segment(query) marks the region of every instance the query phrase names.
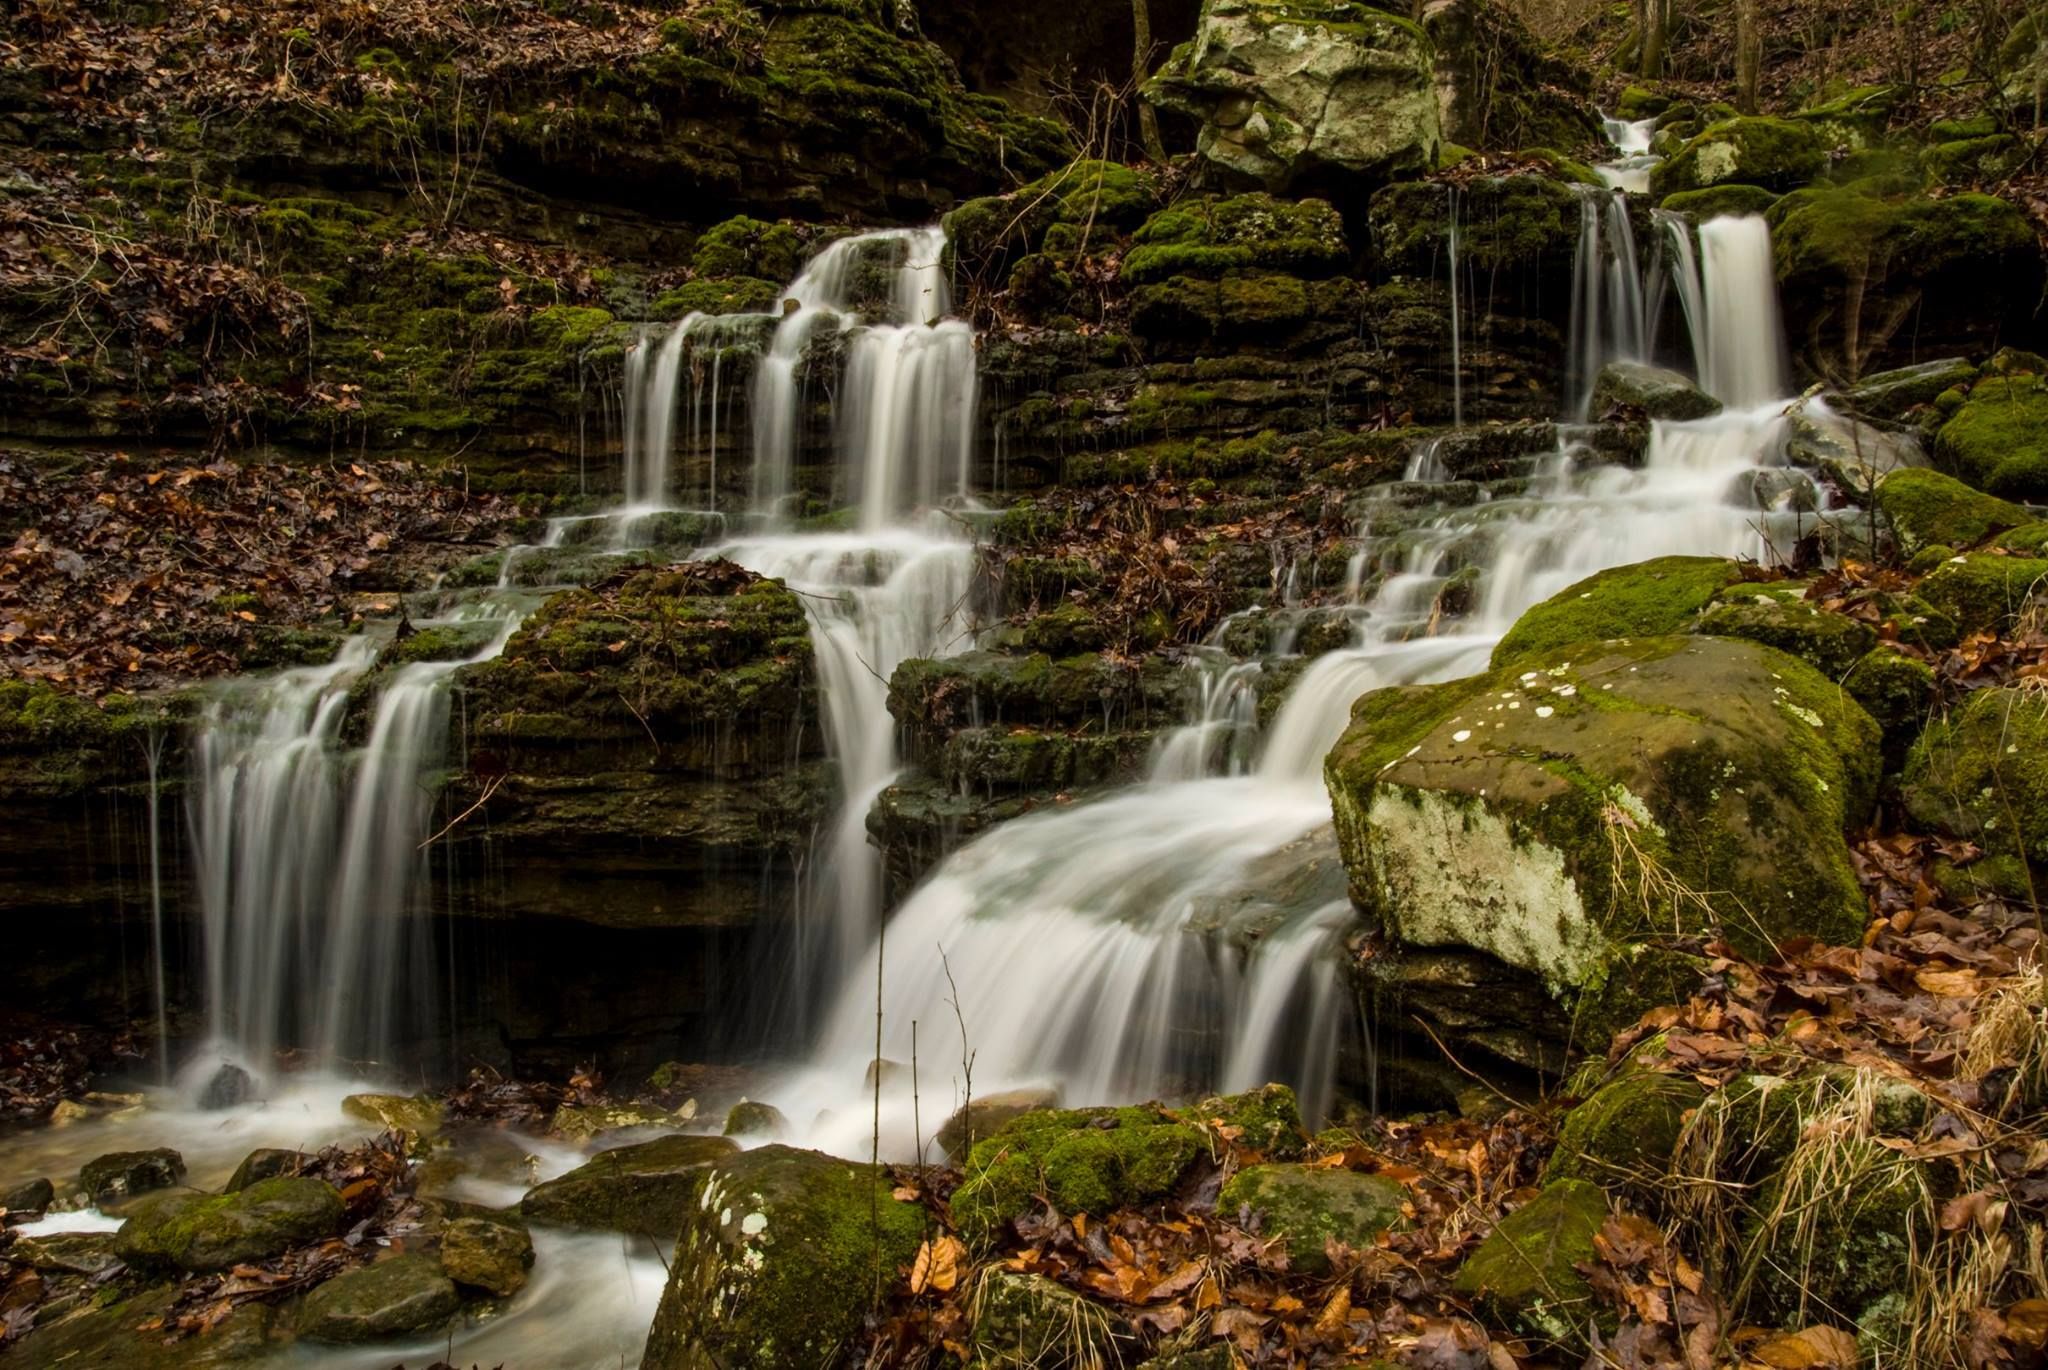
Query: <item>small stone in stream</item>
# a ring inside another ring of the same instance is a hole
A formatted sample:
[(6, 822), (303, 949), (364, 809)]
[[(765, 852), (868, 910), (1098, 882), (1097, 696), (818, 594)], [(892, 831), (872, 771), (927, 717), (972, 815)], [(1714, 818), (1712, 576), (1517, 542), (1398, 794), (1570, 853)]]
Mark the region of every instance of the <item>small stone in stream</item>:
[(457, 1218), (446, 1225), (441, 1235), (441, 1264), (446, 1275), (460, 1285), (469, 1286), (504, 1298), (516, 1293), (525, 1285), (536, 1255), (526, 1226), (511, 1218), (494, 1216)]
[(657, 1106), (637, 1104), (564, 1105), (558, 1107), (550, 1122), (551, 1130), (574, 1141), (588, 1141), (606, 1133), (641, 1127), (671, 1126), (691, 1115), (669, 1112)]
[(728, 1112), (722, 1135), (729, 1137), (745, 1135), (778, 1138), (787, 1130), (787, 1120), (780, 1111), (771, 1105), (757, 1101), (742, 1100)]
[(110, 1233), (71, 1232), (50, 1234), (38, 1237), (18, 1237), (7, 1249), (7, 1260), (47, 1273), (95, 1276), (120, 1264), (121, 1259), (114, 1249), (114, 1236)]
[(243, 1190), (262, 1180), (299, 1175), (314, 1159), (306, 1153), (290, 1149), (260, 1148), (248, 1154), (236, 1168), (225, 1187), (225, 1192), (232, 1193)]
[(235, 1107), (248, 1101), (255, 1096), (255, 1081), (245, 1069), (225, 1061), (208, 1081), (198, 1097), (198, 1107), (204, 1111), (219, 1111)]
[(10, 1215), (40, 1214), (48, 1209), (55, 1200), (54, 1185), (46, 1178), (38, 1178), (0, 1192), (0, 1210), (4, 1210)]
[(110, 1153), (88, 1162), (80, 1171), (80, 1187), (94, 1203), (99, 1204), (170, 1187), (183, 1179), (186, 1169), (181, 1154), (167, 1147), (146, 1150)]
[(1043, 1276), (1013, 1273), (992, 1266), (983, 1276), (972, 1305), (974, 1312), (969, 1341), (979, 1364), (1024, 1366), (1057, 1365), (1115, 1365), (1128, 1363), (1142, 1344), (1139, 1334), (1123, 1317)]
[(433, 1331), (445, 1325), (461, 1304), (456, 1289), (432, 1257), (411, 1252), (346, 1272), (318, 1286), (304, 1299), (297, 1332), (303, 1340), (350, 1344)]
[(341, 1102), (342, 1111), (348, 1116), (417, 1138), (431, 1135), (439, 1131), (443, 1120), (443, 1109), (439, 1100), (425, 1094), (410, 1096), (367, 1093), (347, 1096)]

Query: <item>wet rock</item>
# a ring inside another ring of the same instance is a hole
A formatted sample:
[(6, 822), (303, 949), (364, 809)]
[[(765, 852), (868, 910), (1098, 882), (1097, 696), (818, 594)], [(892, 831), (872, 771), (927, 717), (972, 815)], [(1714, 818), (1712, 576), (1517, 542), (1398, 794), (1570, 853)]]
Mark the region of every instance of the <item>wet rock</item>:
[(1274, 1159), (1287, 1160), (1301, 1156), (1306, 1148), (1307, 1135), (1293, 1090), (1284, 1084), (1270, 1083), (1260, 1088), (1234, 1095), (1212, 1097), (1199, 1101), (1194, 1110), (1197, 1117), (1233, 1130), (1236, 1142)]
[(1896, 769), (1928, 718), (1936, 683), (1935, 671), (1925, 661), (1882, 643), (1860, 660), (1843, 679), (1843, 687), (1883, 729), (1887, 772)]
[(1794, 582), (1781, 585), (1763, 584), (1734, 586), (1697, 618), (1695, 633), (1752, 640), (1799, 658), (1832, 679), (1839, 679), (1877, 644), (1878, 630), (1865, 622), (1828, 610), (1805, 597), (1806, 585)]
[(1941, 429), (1934, 444), (1936, 465), (1975, 487), (1998, 497), (2036, 502), (2048, 501), (2048, 380), (2026, 375), (1983, 380), (1970, 393), (1970, 398)]
[(43, 1317), (27, 1335), (0, 1346), (0, 1366), (7, 1370), (49, 1370), (50, 1366), (93, 1367), (97, 1370), (215, 1370), (219, 1367), (275, 1364), (284, 1348), (275, 1336), (276, 1310), (266, 1303), (243, 1303), (204, 1335), (166, 1344), (155, 1323), (171, 1308), (179, 1288), (169, 1284), (102, 1305), (91, 1302), (64, 1318)]
[(391, 1257), (348, 1271), (314, 1288), (302, 1305), (297, 1324), (298, 1337), (306, 1341), (351, 1344), (426, 1333), (441, 1329), (458, 1310), (461, 1302), (454, 1285), (431, 1255), (412, 1253)]
[(1689, 377), (1668, 369), (1632, 362), (1615, 362), (1602, 369), (1594, 384), (1591, 412), (1598, 414), (1619, 408), (1639, 409), (1652, 419), (1685, 420), (1705, 418), (1721, 412), (1722, 403), (1700, 390)]
[(668, 1239), (681, 1230), (687, 1210), (695, 1200), (710, 1165), (738, 1151), (735, 1143), (722, 1137), (676, 1135), (601, 1152), (580, 1167), (534, 1188), (521, 1200), (521, 1211), (530, 1222), (569, 1227), (620, 1231)]
[(551, 1117), (550, 1130), (574, 1142), (588, 1142), (607, 1133), (627, 1131), (635, 1128), (673, 1126), (679, 1121), (676, 1115), (657, 1106), (627, 1103), (597, 1105), (561, 1105)]
[(1175, 49), (1144, 88), (1146, 99), (1198, 121), (1197, 154), (1218, 179), (1279, 191), (1342, 176), (1382, 182), (1434, 166), (1441, 140), (1431, 47), (1416, 23), (1348, 0), (1318, 0), (1278, 7), (1255, 0), (1204, 0), (1195, 38)]
[(1452, 208), (1458, 210), (1461, 263), (1507, 284), (1510, 299), (1519, 298), (1523, 287), (1550, 285), (1567, 290), (1583, 211), (1581, 195), (1566, 181), (1536, 174), (1482, 178), (1458, 189), (1455, 205), (1447, 188), (1432, 182), (1401, 182), (1374, 193), (1368, 211), (1375, 265), (1381, 273), (1431, 279), (1443, 275)]
[[(1754, 642), (1708, 637), (1662, 637), (1554, 648), (1462, 682), (1386, 689), (1363, 696), (1325, 768), (1354, 900), (1404, 945), (1474, 949), (1536, 978), (1580, 1015), (1580, 1031), (1594, 1038), (1638, 1017), (1637, 972), (1620, 970), (1653, 932), (1687, 928), (1763, 952), (1798, 934), (1840, 944), (1861, 935), (1865, 912), (1842, 834), (1865, 818), (1876, 792), (1879, 728), (1841, 689), (1800, 661)], [(1701, 890), (1738, 900), (1747, 916), (1722, 922)]]
[(1816, 178), (1826, 161), (1818, 134), (1806, 124), (1774, 117), (1739, 117), (1712, 124), (1659, 165), (1652, 174), (1652, 193), (1658, 197), (1730, 183), (1754, 185), (1777, 191), (1790, 191)]
[(315, 1159), (307, 1153), (286, 1149), (260, 1148), (253, 1151), (240, 1162), (225, 1186), (225, 1192), (231, 1193), (241, 1191), (262, 1180), (297, 1175)]
[(1931, 403), (1943, 392), (1955, 386), (1969, 384), (1977, 378), (1977, 367), (1965, 358), (1950, 357), (1872, 374), (1842, 391), (1842, 399), (1854, 412), (1881, 419), (1896, 420), (1918, 406)]
[(529, 1233), (524, 1224), (506, 1215), (458, 1217), (442, 1226), (440, 1254), (442, 1271), (457, 1284), (482, 1290), (495, 1296), (508, 1297), (523, 1289), (536, 1256)]
[(54, 1186), (47, 1178), (37, 1178), (0, 1192), (0, 1210), (4, 1210), (10, 1215), (39, 1214), (47, 1209), (55, 1198)]
[(1045, 1277), (990, 1268), (983, 1274), (971, 1304), (973, 1316), (968, 1345), (978, 1364), (1061, 1368), (1108, 1367), (1127, 1365), (1141, 1352), (1142, 1340), (1129, 1322), (1100, 1303), (1088, 1299)]
[(1607, 1199), (1598, 1187), (1580, 1180), (1563, 1180), (1546, 1186), (1536, 1198), (1501, 1221), (1463, 1263), (1453, 1284), (1457, 1292), (1475, 1300), (1494, 1317), (1518, 1331), (1569, 1347), (1584, 1347), (1592, 1291), (1580, 1266), (1589, 1266), (1598, 1258), (1594, 1240), (1609, 1213)]
[(1026, 1113), (974, 1145), (963, 1168), (964, 1179), (951, 1200), (955, 1221), (963, 1235), (975, 1243), (986, 1240), (1011, 1220), (1031, 1210), (1041, 1195), (1064, 1215), (1083, 1212), (1102, 1217), (1122, 1206), (1154, 1201), (1170, 1192), (1206, 1148), (1199, 1130), (1150, 1106), (1109, 1109), (1053, 1110)]
[(766, 1103), (743, 1100), (728, 1111), (722, 1134), (728, 1137), (746, 1135), (772, 1138), (781, 1136), (787, 1129), (787, 1121), (781, 1111)]
[(959, 1163), (975, 1141), (991, 1135), (1013, 1120), (1033, 1111), (1057, 1109), (1061, 1102), (1061, 1091), (1056, 1088), (1023, 1088), (974, 1098), (947, 1118), (935, 1135), (935, 1142), (949, 1162)]
[(440, 1130), (443, 1120), (443, 1107), (439, 1100), (428, 1094), (410, 1096), (366, 1093), (347, 1096), (341, 1102), (342, 1111), (349, 1116), (416, 1140), (432, 1136)]
[(1729, 183), (1703, 189), (1673, 192), (1663, 198), (1660, 207), (1675, 213), (1688, 215), (1698, 224), (1717, 217), (1766, 213), (1781, 197), (1778, 193), (1759, 186)]
[(1219, 1214), (1234, 1221), (1250, 1221), (1258, 1234), (1283, 1237), (1293, 1269), (1320, 1274), (1331, 1269), (1325, 1243), (1333, 1241), (1356, 1250), (1372, 1249), (1381, 1233), (1407, 1223), (1402, 1212), (1408, 1193), (1397, 1181), (1340, 1168), (1276, 1164), (1251, 1166), (1234, 1174), (1223, 1186), (1218, 1202)]
[(1477, 150), (1527, 148), (1576, 148), (1596, 140), (1601, 132), (1593, 116), (1583, 69), (1551, 56), (1510, 7), (1481, 0), (1428, 0), (1418, 15), (1433, 52), (1442, 136), (1446, 143)]
[(701, 1364), (746, 1364), (764, 1370), (807, 1370), (836, 1363), (859, 1334), (871, 1303), (877, 1262), (885, 1272), (911, 1263), (927, 1227), (922, 1207), (894, 1199), (886, 1171), (787, 1146), (773, 1145), (727, 1157), (712, 1168), (700, 1202), (691, 1203), (641, 1363), (644, 1370), (687, 1370)]
[(244, 1190), (224, 1195), (173, 1194), (152, 1198), (137, 1206), (116, 1234), (116, 1251), (131, 1264), (196, 1272), (215, 1271), (274, 1256), (290, 1248), (336, 1234), (342, 1226), (345, 1211), (338, 1192), (323, 1181), (310, 1178), (274, 1178), (256, 1182)]
[(1557, 1145), (1543, 1175), (1545, 1183), (1568, 1179), (1582, 1180), (1610, 1189), (1632, 1188), (1636, 1192), (1653, 1196), (1669, 1172), (1686, 1118), (1703, 1102), (1707, 1092), (1690, 1077), (1651, 1069), (1647, 1059), (1662, 1053), (1661, 1038), (1635, 1048), (1602, 1084), (1565, 1115)]
[(1867, 506), (1875, 486), (1899, 470), (1925, 468), (1929, 462), (1918, 440), (1910, 434), (1886, 431), (1816, 404), (1799, 403), (1787, 415), (1786, 457), (1793, 465), (1816, 470), (1835, 483), (1850, 500)]
[(1492, 666), (1504, 667), (1521, 654), (1577, 643), (1688, 631), (1701, 611), (1727, 587), (1741, 580), (1741, 569), (1729, 559), (1704, 557), (1665, 557), (1596, 573), (1527, 611), (1504, 636), (1492, 653)]
[(2022, 506), (1985, 494), (1953, 477), (1930, 470), (1897, 471), (1879, 482), (1874, 495), (1876, 505), (1889, 521), (1901, 550), (1911, 556), (1930, 546), (1971, 547), (2000, 532), (2020, 527), (2032, 521), (2032, 515)]
[(18, 1237), (7, 1249), (7, 1260), (44, 1272), (95, 1277), (121, 1263), (121, 1257), (115, 1250), (114, 1235), (107, 1233), (56, 1233), (38, 1237)]
[(183, 1179), (186, 1169), (181, 1154), (167, 1147), (147, 1150), (111, 1153), (94, 1159), (81, 1168), (79, 1179), (80, 1188), (97, 1205), (174, 1186)]
[(199, 1109), (207, 1111), (220, 1111), (235, 1107), (248, 1101), (255, 1096), (255, 1081), (246, 1070), (232, 1063), (224, 1063), (209, 1079), (199, 1095), (197, 1102)]

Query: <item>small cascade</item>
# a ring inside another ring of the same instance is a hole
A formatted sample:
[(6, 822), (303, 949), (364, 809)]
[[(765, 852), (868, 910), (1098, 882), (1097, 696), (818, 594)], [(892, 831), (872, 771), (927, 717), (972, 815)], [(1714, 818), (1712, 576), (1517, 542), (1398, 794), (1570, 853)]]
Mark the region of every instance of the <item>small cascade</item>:
[(1639, 194), (1649, 192), (1651, 174), (1663, 159), (1649, 151), (1657, 120), (1653, 118), (1635, 121), (1626, 121), (1602, 116), (1603, 132), (1616, 153), (1614, 158), (1596, 165), (1594, 169), (1610, 189)]
[(1442, 456), (1442, 438), (1432, 438), (1417, 444), (1411, 453), (1402, 478), (1406, 482), (1430, 484), (1438, 484), (1450, 479), (1450, 472)]
[(1594, 385), (1602, 368), (1612, 361), (1646, 360), (1650, 321), (1646, 318), (1642, 276), (1626, 195), (1589, 188), (1582, 191), (1581, 228), (1576, 257), (1566, 387), (1570, 416), (1582, 421), (1587, 417)]
[(1453, 420), (1455, 426), (1463, 427), (1463, 364), (1462, 347), (1460, 198), (1457, 186), (1448, 187), (1447, 233), (1450, 286), (1450, 316), (1452, 348)]

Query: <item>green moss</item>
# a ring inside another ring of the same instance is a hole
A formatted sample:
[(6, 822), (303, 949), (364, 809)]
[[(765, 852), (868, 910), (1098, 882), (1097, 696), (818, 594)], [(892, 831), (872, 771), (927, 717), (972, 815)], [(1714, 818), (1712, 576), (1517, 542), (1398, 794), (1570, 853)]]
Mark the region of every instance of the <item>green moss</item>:
[(1875, 501), (1892, 526), (1902, 550), (1911, 555), (1935, 545), (1971, 548), (1995, 534), (2032, 522), (2032, 516), (2021, 506), (1987, 495), (1952, 477), (1928, 469), (1908, 468), (1888, 473), (1876, 487)]
[(1946, 615), (1965, 633), (1978, 631), (2001, 632), (2007, 630), (2030, 600), (2048, 591), (2048, 560), (1981, 553), (1957, 557), (1943, 564), (1920, 583), (1920, 595)]
[(1327, 1251), (1330, 1241), (1359, 1252), (1372, 1249), (1383, 1232), (1408, 1226), (1402, 1210), (1409, 1199), (1404, 1185), (1381, 1176), (1361, 1174), (1347, 1169), (1279, 1164), (1251, 1165), (1233, 1174), (1219, 1192), (1218, 1215), (1229, 1221), (1249, 1222), (1261, 1236), (1282, 1238), (1292, 1269), (1311, 1274), (1325, 1274), (1332, 1268)]
[(1693, 627), (1695, 632), (1757, 641), (1802, 659), (1830, 678), (1839, 679), (1876, 644), (1877, 630), (1862, 621), (1824, 609), (1795, 590), (1778, 594), (1731, 595), (1705, 609)]
[(1476, 1300), (1505, 1324), (1525, 1334), (1574, 1348), (1583, 1347), (1594, 1312), (1590, 1286), (1580, 1267), (1593, 1267), (1598, 1256), (1595, 1240), (1608, 1215), (1608, 1199), (1595, 1185), (1569, 1178), (1545, 1186), (1540, 1195), (1502, 1220), (1461, 1265), (1453, 1286), (1457, 1293)]
[(952, 256), (974, 273), (1001, 272), (1013, 259), (1039, 249), (1067, 256), (1107, 242), (1115, 233), (1135, 228), (1157, 207), (1160, 193), (1156, 175), (1149, 169), (1084, 158), (1049, 173), (1011, 193), (969, 200), (944, 218)]
[(1711, 124), (1654, 170), (1651, 190), (1660, 200), (1677, 191), (1696, 190), (1731, 182), (1760, 186), (1783, 193), (1813, 180), (1826, 166), (1821, 138), (1809, 124), (1774, 117), (1738, 117)]
[(1558, 1135), (1558, 1143), (1544, 1172), (1545, 1183), (1566, 1179), (1584, 1180), (1609, 1188), (1626, 1188), (1645, 1197), (1657, 1193), (1668, 1176), (1678, 1140), (1689, 1115), (1705, 1099), (1705, 1089), (1688, 1077), (1631, 1065), (1566, 1114)]
[(244, 1189), (221, 1195), (166, 1194), (144, 1201), (117, 1233), (116, 1249), (125, 1261), (144, 1266), (195, 1271), (221, 1271), (240, 1263), (266, 1259), (292, 1247), (334, 1236), (342, 1226), (345, 1212), (339, 1194), (322, 1180), (299, 1177), (279, 1177), (256, 1182)]
[(1723, 558), (1667, 557), (1596, 573), (1527, 611), (1497, 644), (1490, 660), (1496, 669), (1525, 654), (1571, 644), (1619, 638), (1658, 635), (1691, 629), (1699, 613), (1727, 587), (1743, 578), (1736, 563)]
[(951, 1199), (954, 1219), (962, 1234), (975, 1244), (990, 1240), (1002, 1225), (1026, 1213), (1041, 1195), (1065, 1216), (1082, 1211), (1103, 1218), (1119, 1207), (1148, 1203), (1171, 1191), (1205, 1147), (1200, 1131), (1150, 1107), (1029, 1112), (973, 1146), (963, 1170), (964, 1180)]
[(1197, 1117), (1233, 1130), (1236, 1142), (1276, 1160), (1293, 1160), (1304, 1153), (1306, 1136), (1294, 1091), (1282, 1084), (1268, 1084), (1258, 1089), (1235, 1095), (1214, 1097), (1200, 1101), (1195, 1110)]
[(1927, 725), (1908, 757), (1901, 788), (1910, 813), (1923, 824), (1976, 842), (1994, 856), (2017, 857), (2048, 868), (2048, 698), (2020, 688), (2002, 687), (1972, 691), (1944, 716)]
[(1349, 253), (1340, 216), (1323, 200), (1286, 201), (1266, 194), (1250, 194), (1219, 201), (1185, 201), (1148, 219), (1134, 234), (1134, 246), (1124, 255), (1120, 277), (1129, 285), (1164, 281), (1177, 276), (1215, 277), (1236, 269), (1256, 269), (1312, 277), (1334, 275), (1348, 262)]
[(1687, 214), (1699, 223), (1721, 216), (1735, 216), (1766, 213), (1780, 199), (1779, 194), (1763, 187), (1745, 184), (1725, 184), (1703, 189), (1674, 192), (1664, 198), (1660, 207), (1671, 212)]
[(2010, 134), (1991, 134), (1936, 144), (1922, 151), (1919, 161), (1929, 176), (1940, 184), (1956, 186), (1980, 186), (2000, 181), (2025, 163), (2026, 146)]
[(1924, 661), (1882, 644), (1867, 654), (1844, 676), (1843, 687), (1874, 718), (1883, 731), (1888, 756), (1896, 762), (1917, 735), (1928, 714), (1935, 686), (1935, 672)]
[(659, 318), (679, 318), (694, 313), (713, 315), (772, 312), (782, 298), (783, 286), (773, 280), (742, 276), (694, 280), (660, 294), (649, 304), (650, 311)]
[(1454, 190), (1438, 183), (1403, 182), (1375, 192), (1367, 210), (1375, 259), (1381, 273), (1428, 279), (1442, 276), (1447, 269), (1450, 214), (1455, 193), (1459, 218), (1461, 260), (1483, 275), (1543, 272), (1572, 259), (1582, 212), (1580, 196), (1564, 183), (1549, 177), (1523, 174), (1505, 177), (1480, 178)]
[(692, 261), (699, 277), (751, 277), (780, 282), (795, 278), (804, 246), (795, 229), (785, 223), (769, 223), (740, 215), (708, 229), (699, 239)]
[(1943, 468), (1977, 488), (2006, 498), (2034, 501), (2048, 500), (2048, 383), (2029, 377), (1984, 379), (1972, 390), (1969, 400), (1941, 429), (1935, 445), (1935, 459)]

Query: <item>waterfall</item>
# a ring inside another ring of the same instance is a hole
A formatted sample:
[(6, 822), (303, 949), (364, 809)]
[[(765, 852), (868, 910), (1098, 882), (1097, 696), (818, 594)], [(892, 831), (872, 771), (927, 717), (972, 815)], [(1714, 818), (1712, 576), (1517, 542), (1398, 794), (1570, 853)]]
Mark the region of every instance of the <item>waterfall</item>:
[(148, 776), (146, 815), (148, 825), (152, 971), (158, 1069), (161, 1083), (168, 1083), (169, 1061), (169, 1044), (161, 856), (160, 800), (161, 796), (160, 766), (167, 733), (152, 725), (144, 747)]
[(1585, 420), (1598, 373), (1611, 361), (1646, 359), (1649, 322), (1645, 317), (1642, 277), (1626, 195), (1587, 188), (1581, 193), (1581, 227), (1576, 254), (1566, 388), (1571, 417)]
[(1617, 154), (1613, 159), (1596, 165), (1595, 170), (1609, 188), (1629, 193), (1648, 193), (1651, 174), (1663, 159), (1649, 152), (1657, 120), (1653, 118), (1636, 121), (1626, 121), (1602, 116), (1603, 132)]
[(1463, 387), (1460, 255), (1459, 193), (1455, 185), (1448, 188), (1448, 259), (1449, 263), (1452, 354), (1453, 407), (1454, 425), (1462, 428), (1464, 422), (1462, 397)]

